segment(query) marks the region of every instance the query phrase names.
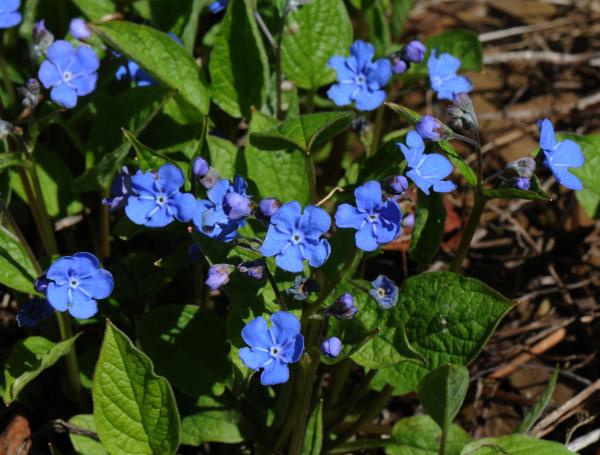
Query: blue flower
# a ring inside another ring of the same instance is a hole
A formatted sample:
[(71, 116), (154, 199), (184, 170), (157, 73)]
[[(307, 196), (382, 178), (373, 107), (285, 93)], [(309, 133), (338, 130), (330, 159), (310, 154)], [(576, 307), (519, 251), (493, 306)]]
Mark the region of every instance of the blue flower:
[(425, 115), (420, 119), (415, 128), (416, 132), (425, 140), (438, 141), (446, 139), (450, 136), (451, 130), (439, 120), (429, 115)]
[(436, 50), (433, 49), (427, 63), (429, 73), (431, 88), (436, 92), (438, 99), (452, 100), (454, 94), (470, 92), (472, 89), (472, 84), (468, 78), (455, 74), (461, 64), (460, 60), (447, 53), (442, 53), (438, 58), (436, 55)]
[[(194, 213), (193, 218), (193, 223), (198, 231), (210, 237), (226, 242), (231, 241), (237, 237), (237, 229), (245, 225), (244, 209), (245, 205), (244, 199), (249, 201), (249, 197), (246, 193), (247, 185), (244, 179), (240, 176), (235, 176), (233, 184), (228, 180), (224, 179), (219, 181), (211, 188), (207, 192), (208, 199), (198, 201), (198, 207)], [(241, 207), (243, 210), (236, 210)]]
[(354, 101), (358, 110), (365, 111), (374, 110), (384, 102), (386, 94), (382, 87), (386, 85), (391, 77), (392, 71), (391, 64), (388, 59), (379, 59), (372, 63), (375, 52), (372, 45), (358, 39), (350, 46), (350, 57), (335, 56), (331, 57), (328, 63), (330, 67), (336, 70), (338, 83), (331, 86), (327, 93), (328, 97), (339, 106), (349, 105)]
[(330, 245), (326, 239), (320, 238), (330, 229), (331, 219), (328, 213), (324, 210), (315, 206), (307, 206), (302, 214), (301, 205), (296, 201), (292, 201), (281, 206), (271, 218), (267, 234), (260, 251), (266, 257), (275, 256), (275, 261), (278, 267), (290, 272), (301, 272), (303, 268), (303, 260), (307, 260), (311, 267), (319, 267), (327, 260), (330, 254)]
[(342, 344), (341, 340), (337, 337), (334, 336), (324, 340), (321, 345), (321, 351), (325, 357), (330, 358), (336, 358), (341, 352), (342, 348)]
[(139, 169), (131, 179), (132, 194), (128, 197), (125, 212), (128, 218), (136, 224), (151, 227), (163, 227), (169, 224), (175, 219), (184, 222), (189, 222), (196, 207), (196, 200), (192, 194), (179, 192), (184, 183), (184, 176), (181, 170), (175, 165), (168, 163), (159, 168), (158, 172), (143, 172)]
[(403, 175), (397, 175), (390, 178), (387, 183), (388, 183), (389, 190), (392, 194), (399, 195), (405, 192), (408, 188), (408, 180)]
[(436, 153), (424, 154), (425, 146), (421, 136), (415, 131), (410, 131), (406, 138), (406, 145), (402, 143), (397, 143), (405, 157), (408, 165), (411, 169), (406, 175), (426, 194), (429, 195), (429, 190), (432, 186), (435, 192), (449, 192), (455, 189), (456, 185), (452, 182), (443, 179), (452, 173), (452, 165), (448, 159), (441, 155)]
[(210, 266), (205, 284), (213, 291), (215, 291), (221, 287), (229, 282), (229, 275), (234, 271), (234, 266), (227, 264), (215, 264)]
[(271, 315), (272, 328), (269, 328), (265, 319), (261, 317), (256, 318), (249, 322), (242, 330), (241, 334), (243, 339), (251, 348), (244, 347), (239, 350), (239, 357), (247, 367), (257, 371), (262, 369), (261, 384), (266, 386), (284, 383), (289, 380), (289, 369), (288, 364), (297, 362), (300, 358), (304, 349), (304, 338), (300, 332), (301, 326), (297, 317), (288, 312), (280, 311)]
[(412, 63), (420, 63), (423, 59), (426, 52), (426, 48), (424, 44), (417, 40), (412, 40), (405, 45), (402, 50), (402, 56), (405, 61)]
[(301, 275), (297, 275), (294, 279), (291, 287), (285, 290), (286, 293), (296, 300), (301, 301), (307, 300), (311, 293), (315, 293), (319, 292), (320, 288), (316, 280), (310, 278), (306, 278)]
[(78, 40), (87, 40), (92, 37), (92, 33), (87, 24), (82, 18), (75, 18), (71, 20), (69, 27), (69, 31), (72, 36)]
[(17, 315), (16, 320), (19, 327), (33, 327), (53, 314), (55, 310), (45, 299), (35, 298), (26, 301)]
[(552, 172), (559, 183), (572, 190), (583, 190), (583, 185), (579, 178), (571, 173), (568, 168), (576, 168), (581, 167), (584, 163), (584, 157), (580, 147), (577, 143), (569, 139), (557, 143), (556, 140), (553, 126), (550, 120), (545, 119), (541, 121), (540, 127), (541, 131), (540, 136), (540, 147), (544, 153), (545, 157), (544, 163)]
[(17, 25), (21, 22), (22, 18), (21, 14), (17, 11), (20, 6), (21, 2), (20, 0), (0, 0), (0, 29), (10, 28)]
[(78, 97), (87, 95), (93, 92), (96, 86), (97, 78), (97, 70), (99, 66), (99, 60), (94, 50), (87, 46), (82, 46), (75, 49), (68, 41), (58, 40), (51, 45), (46, 54), (47, 59), (42, 64), (38, 73), (38, 77), (46, 89), (52, 88), (50, 95), (52, 100), (66, 108), (72, 108), (76, 106)]
[(400, 232), (401, 212), (396, 202), (392, 200), (382, 201), (382, 192), (380, 184), (376, 181), (370, 181), (355, 189), (356, 207), (346, 204), (341, 204), (337, 209), (335, 216), (336, 226), (343, 228), (352, 228), (357, 230), (355, 236), (356, 246), (365, 251), (375, 251), (381, 244), (386, 244), (394, 240)]
[(82, 319), (89, 318), (97, 314), (97, 303), (95, 299), (103, 299), (108, 297), (112, 292), (114, 285), (113, 277), (111, 273), (101, 268), (98, 260), (92, 253), (81, 252), (70, 256), (61, 257), (51, 265), (46, 274), (47, 278), (50, 282), (46, 290), (46, 295), (49, 303), (58, 311), (68, 311), (72, 316)]
[(352, 319), (358, 311), (355, 301), (354, 297), (349, 293), (343, 293), (325, 312), (326, 315), (334, 317), (338, 319), (347, 320)]
[(391, 61), (392, 65), (392, 72), (395, 74), (402, 74), (406, 72), (408, 68), (408, 65), (406, 61), (398, 57), (394, 57)]
[(526, 177), (519, 177), (515, 180), (514, 185), (517, 189), (524, 190), (529, 190), (530, 186), (530, 179)]
[(209, 4), (208, 8), (211, 14), (216, 14), (222, 11), (227, 7), (228, 1), (229, 0), (215, 0)]
[(278, 199), (271, 197), (267, 198), (264, 198), (260, 201), (259, 206), (259, 213), (260, 217), (266, 220), (270, 219), (270, 217), (274, 215), (281, 205), (281, 203)]
[(210, 167), (206, 159), (199, 156), (193, 160), (192, 167), (192, 172), (194, 176), (200, 178), (205, 177), (208, 173)]
[(125, 207), (132, 192), (132, 184), (130, 175), (127, 166), (122, 166), (121, 171), (113, 181), (111, 187), (111, 198), (102, 198), (102, 204), (109, 207), (110, 211), (114, 211), (119, 209)]
[(380, 275), (371, 283), (372, 287), (369, 291), (370, 296), (373, 297), (382, 308), (388, 309), (396, 305), (398, 298), (398, 287), (394, 282), (384, 275)]

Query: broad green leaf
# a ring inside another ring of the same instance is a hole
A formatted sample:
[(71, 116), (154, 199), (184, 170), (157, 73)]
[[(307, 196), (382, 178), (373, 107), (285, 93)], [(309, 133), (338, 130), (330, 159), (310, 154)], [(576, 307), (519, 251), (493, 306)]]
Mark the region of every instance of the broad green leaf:
[(238, 161), (241, 157), (236, 145), (230, 141), (213, 135), (208, 135), (207, 140), (210, 157), (211, 166), (217, 170), (222, 178), (233, 179), (238, 172)]
[(180, 420), (173, 392), (167, 380), (155, 374), (150, 360), (145, 354), (135, 347), (129, 338), (108, 320), (106, 329), (94, 377), (93, 391), (95, 424), (100, 440), (110, 453), (149, 454), (175, 454), (179, 444), (180, 432)]
[[(386, 455), (437, 455), (439, 452), (441, 433), (439, 426), (428, 416), (424, 415), (420, 415), (401, 419), (395, 424), (392, 430), (392, 436), (390, 440), (390, 444), (386, 446), (385, 451)], [(463, 447), (471, 441), (470, 437), (463, 429), (456, 425), (450, 425), (446, 448), (446, 455), (459, 455)]]
[(42, 337), (34, 336), (20, 340), (14, 345), (10, 354), (4, 366), (4, 374), (5, 386), (4, 401), (7, 406), (11, 404), (17, 397), (21, 390), (46, 369), (54, 365), (58, 360), (69, 352), (73, 347), (75, 342), (79, 335), (58, 343), (54, 343), (47, 339)]
[(323, 400), (320, 400), (318, 405), (315, 408), (311, 414), (306, 427), (303, 443), (301, 450), (301, 455), (317, 455), (321, 454), (323, 439)]
[(306, 153), (309, 154), (319, 146), (342, 132), (350, 126), (354, 115), (352, 111), (333, 111), (305, 115), (289, 118), (267, 131), (250, 135), (250, 143), (263, 150), (278, 150), (295, 146)]
[(465, 366), (459, 365), (446, 364), (439, 367), (425, 376), (419, 384), (418, 393), (419, 400), (427, 412), (440, 427), (442, 431), (446, 431), (459, 412), (465, 398), (469, 384), (469, 373)]
[[(72, 432), (69, 432), (69, 437), (77, 454), (82, 455), (108, 455), (107, 451), (100, 442), (93, 438)], [(96, 432), (94, 416), (90, 414), (82, 414), (80, 415), (76, 415), (69, 419), (69, 423), (79, 428), (90, 431)]]
[(26, 157), (25, 153), (21, 152), (17, 152), (13, 153), (0, 153), (0, 170), (11, 167), (26, 167), (30, 166), (29, 162)]
[(228, 348), (224, 320), (210, 312), (200, 310), (199, 306), (189, 305), (181, 306), (172, 305), (157, 308), (145, 313), (138, 326), (138, 338), (142, 348), (154, 362), (157, 373), (163, 375), (174, 385), (190, 396), (196, 396), (208, 393), (218, 393), (223, 390), (223, 383), (227, 380), (231, 370), (227, 357)]
[(35, 293), (33, 282), (37, 276), (36, 269), (20, 240), (11, 232), (3, 226), (0, 225), (0, 283), (13, 289), (26, 293)]
[[(131, 298), (139, 302), (141, 311), (146, 297), (155, 297), (158, 292), (164, 288), (171, 282), (175, 270), (157, 267), (153, 264), (160, 258), (142, 249), (138, 249), (123, 257), (116, 263), (112, 263), (111, 270), (114, 276), (118, 276), (121, 279), (115, 280), (115, 287), (113, 295), (116, 299)], [(146, 229), (134, 224), (127, 219), (128, 224), (126, 226), (135, 234), (141, 232), (136, 229)], [(167, 232), (170, 227), (166, 227)]]
[(182, 418), (181, 437), (181, 443), (186, 445), (199, 446), (207, 442), (215, 442), (233, 444), (242, 442), (249, 434), (248, 422), (245, 421), (240, 413), (234, 400), (226, 396), (216, 398), (208, 396), (201, 396), (190, 413)]
[(348, 55), (353, 36), (352, 25), (345, 6), (343, 0), (319, 0), (310, 2), (289, 15), (286, 20), (283, 38), (281, 54), (283, 71), (286, 77), (301, 88), (314, 90), (335, 80), (335, 72), (327, 66), (328, 60), (335, 55)]
[(145, 171), (152, 170), (156, 170), (161, 166), (167, 162), (173, 162), (171, 159), (143, 144), (137, 139), (133, 133), (123, 128), (122, 132), (125, 137), (133, 147), (136, 154), (140, 170)]
[(390, 53), (392, 41), (390, 28), (386, 14), (386, 6), (382, 1), (371, 2), (368, 8), (364, 9), (363, 10), (364, 19), (368, 29), (369, 42), (375, 47), (376, 54), (381, 55), (386, 55)]
[(511, 435), (498, 438), (487, 438), (474, 441), (464, 447), (460, 455), (497, 455), (501, 454), (520, 455), (572, 455), (574, 452), (569, 451), (566, 447), (561, 444), (556, 442), (536, 439), (525, 435)]
[(176, 100), (190, 122), (198, 121), (208, 112), (209, 104), (209, 96), (206, 83), (195, 60), (185, 49), (170, 38), (167, 34), (147, 26), (124, 21), (114, 21), (90, 26), (109, 45), (127, 57), (135, 61), (157, 81), (166, 86), (178, 91)]
[(204, 6), (206, 0), (179, 0), (175, 2), (171, 0), (152, 0), (147, 2), (152, 22), (158, 29), (171, 32), (182, 40), (186, 49), (191, 53), (193, 52), (199, 20), (198, 21), (200, 12)]
[(209, 67), (211, 78), (211, 92), (214, 102), (232, 117), (250, 117), (251, 107), (261, 108), (266, 98), (270, 79), (268, 60), (261, 36), (253, 16), (249, 0), (230, 0), (218, 34), (215, 39), (214, 48), (212, 52)]
[(585, 161), (582, 167), (576, 168), (571, 168), (570, 171), (579, 178), (582, 182), (584, 190), (575, 192), (579, 201), (584, 207), (590, 217), (598, 217), (598, 213), (600, 198), (600, 182), (598, 178), (600, 171), (600, 135), (595, 134), (589, 135), (579, 135), (567, 133), (559, 133), (555, 136), (558, 142), (567, 139), (571, 139), (579, 144), (584, 155)]
[(551, 399), (558, 378), (559, 370), (557, 366), (550, 378), (547, 386), (544, 392), (538, 401), (529, 411), (515, 432), (518, 433), (526, 433), (530, 430), (541, 415)]
[(483, 59), (483, 49), (477, 34), (469, 30), (458, 29), (443, 32), (437, 35), (431, 37), (425, 41), (427, 51), (422, 63), (416, 64), (411, 66), (410, 73), (415, 74), (424, 75), (428, 74), (427, 66), (427, 62), (432, 50), (436, 49), (438, 58), (443, 53), (447, 53), (457, 58), (461, 61), (460, 71), (480, 71)]
[(97, 21), (101, 19), (106, 15), (113, 13), (116, 9), (115, 3), (111, 0), (71, 0), (82, 12), (89, 20)]
[(392, 0), (392, 12), (391, 25), (392, 39), (396, 41), (400, 36), (404, 29), (405, 24), (410, 14), (410, 10), (413, 6), (414, 0)]
[(416, 261), (422, 266), (430, 264), (438, 249), (440, 243), (444, 234), (446, 215), (446, 210), (443, 202), (444, 194), (433, 192), (428, 196), (419, 190), (416, 208), (414, 227), (412, 233), (409, 253), (412, 259)]
[[(255, 196), (255, 200), (266, 197), (276, 197), (283, 201), (297, 200), (304, 206), (310, 202), (308, 175), (306, 171), (306, 158), (302, 152), (296, 148), (275, 150), (263, 150), (249, 143), (244, 150), (244, 157), (246, 164), (248, 178), (256, 183), (259, 194)], [(249, 130), (250, 134), (260, 133), (269, 129), (278, 123), (276, 120), (254, 110)]]

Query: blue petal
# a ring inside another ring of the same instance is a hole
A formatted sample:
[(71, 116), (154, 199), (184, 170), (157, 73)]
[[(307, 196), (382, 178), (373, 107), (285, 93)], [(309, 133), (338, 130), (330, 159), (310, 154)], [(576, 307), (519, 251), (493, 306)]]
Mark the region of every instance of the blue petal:
[(369, 64), (370, 64), (375, 52), (374, 48), (371, 44), (361, 40), (356, 40), (350, 47), (350, 53), (356, 58), (358, 67), (358, 71), (363, 72), (363, 69)]
[(312, 205), (306, 207), (299, 220), (298, 227), (307, 237), (312, 237), (316, 238), (328, 231), (331, 225), (331, 216), (323, 209)]
[(281, 231), (285, 231), (290, 233), (297, 228), (297, 224), (301, 214), (301, 205), (296, 201), (292, 201), (282, 205), (271, 218), (270, 222), (278, 227)]
[(227, 179), (222, 179), (217, 182), (212, 188), (207, 191), (207, 195), (210, 201), (217, 205), (221, 205), (225, 196), (228, 191), (230, 187), (230, 183)]
[(356, 77), (356, 73), (352, 69), (347, 63), (347, 59), (341, 56), (332, 56), (328, 62), (328, 66), (336, 70), (337, 74), (337, 80), (339, 81), (352, 80)]
[[(439, 58), (437, 58), (433, 67), (433, 71), (428, 65), (430, 74), (432, 74), (441, 78), (445, 78), (446, 76), (451, 75), (456, 73), (460, 67), (461, 63), (459, 59), (447, 53), (442, 53)], [(435, 57), (435, 49), (431, 55)]]
[(363, 185), (356, 188), (354, 192), (358, 209), (369, 212), (379, 208), (382, 204), (382, 196), (381, 185), (376, 181), (368, 181)]
[(271, 359), (269, 352), (264, 350), (244, 347), (240, 349), (238, 354), (245, 366), (254, 370), (258, 370), (267, 362)]
[(390, 200), (385, 203), (380, 212), (380, 222), (377, 227), (377, 241), (381, 244), (385, 244), (394, 240), (398, 235), (400, 231), (400, 226), (402, 215), (398, 205), (394, 200)]
[(584, 156), (579, 145), (575, 142), (569, 139), (559, 142), (554, 151), (550, 155), (553, 165), (558, 166), (572, 167), (576, 168), (582, 166), (584, 163)]
[(294, 245), (290, 244), (288, 247), (283, 250), (283, 252), (279, 254), (275, 257), (276, 265), (282, 269), (291, 272), (297, 273), (303, 271), (303, 258), (299, 246)]
[(268, 229), (267, 234), (263, 243), (259, 250), (262, 255), (268, 257), (273, 256), (279, 253), (284, 247), (290, 243), (290, 234), (280, 232), (274, 225), (270, 225)]
[(246, 324), (241, 332), (242, 339), (251, 347), (258, 347), (269, 350), (273, 343), (270, 337), (267, 323), (263, 317), (257, 317)]
[(372, 224), (368, 223), (363, 226), (363, 228), (357, 231), (355, 235), (356, 244), (358, 248), (364, 251), (373, 251), (377, 249), (379, 245), (374, 234), (373, 235)]
[(291, 355), (290, 363), (293, 363), (299, 360), (301, 356), (304, 349), (304, 339), (302, 334), (298, 334), (295, 338), (294, 343), (294, 349), (292, 354)]
[(21, 0), (3, 0), (0, 4), (0, 13), (4, 13), (16, 11), (20, 6), (21, 4)]
[(426, 155), (425, 160), (418, 166), (417, 170), (422, 178), (430, 181), (433, 183), (438, 180), (440, 180), (452, 173), (452, 165), (450, 161), (440, 154), (431, 153), (433, 154)]
[(145, 172), (138, 170), (131, 178), (131, 183), (133, 191), (141, 195), (154, 196), (158, 192), (155, 186), (155, 177), (152, 172)]
[(180, 193), (178, 192), (172, 196), (169, 201), (169, 205), (174, 215), (179, 221), (184, 222), (189, 222), (193, 216), (197, 206), (195, 197), (190, 193)]
[(182, 171), (175, 164), (167, 163), (159, 168), (158, 173), (158, 178), (157, 182), (164, 193), (169, 194), (173, 192), (178, 191), (184, 183), (185, 179)]
[(140, 225), (145, 225), (147, 220), (147, 216), (156, 206), (156, 202), (153, 200), (147, 200), (141, 199), (137, 197), (131, 196), (128, 200), (127, 204), (125, 208), (125, 213), (128, 218), (134, 223)]
[(337, 227), (344, 228), (349, 228), (360, 229), (365, 221), (365, 214), (360, 212), (354, 207), (349, 204), (341, 204), (337, 208), (335, 216), (335, 222)]
[(375, 81), (379, 87), (385, 86), (389, 81), (392, 75), (392, 69), (391, 62), (387, 59), (378, 59), (370, 69), (368, 73), (368, 82)]
[(61, 84), (54, 87), (51, 91), (51, 99), (58, 104), (59, 104), (66, 108), (72, 108), (76, 106), (77, 102), (77, 95), (75, 90), (69, 87), (65, 84)]
[(69, 277), (69, 271), (74, 268), (75, 262), (73, 258), (69, 256), (65, 256), (60, 258), (53, 263), (49, 268), (46, 275), (49, 280), (55, 281), (61, 283), (66, 281)]
[(287, 382), (289, 378), (289, 369), (287, 365), (277, 360), (272, 360), (274, 361), (265, 366), (261, 375), (261, 385), (267, 386), (279, 384)]
[(375, 109), (379, 107), (385, 100), (386, 94), (384, 90), (371, 91), (366, 87), (361, 87), (359, 91), (354, 95), (354, 99), (356, 103), (356, 109), (363, 111), (370, 111)]
[(333, 84), (327, 91), (327, 96), (338, 106), (344, 106), (352, 104), (353, 96), (354, 92), (358, 89), (357, 85), (353, 83), (344, 83)]
[(98, 70), (99, 66), (99, 60), (98, 56), (94, 50), (90, 47), (86, 46), (80, 46), (75, 52), (75, 56), (80, 66), (88, 73), (92, 73)]
[(406, 160), (409, 167), (414, 168), (418, 165), (423, 155), (425, 149), (425, 145), (422, 138), (416, 131), (412, 130), (407, 134), (406, 139), (406, 145), (401, 143), (397, 143), (405, 157)]
[(553, 126), (549, 119), (544, 119), (539, 123), (541, 123), (540, 130), (541, 128), (540, 137), (540, 147), (544, 150), (553, 150), (556, 144), (555, 139), (555, 134)]
[(441, 181), (435, 182), (433, 185), (433, 190), (436, 192), (442, 193), (446, 192), (450, 192), (456, 189), (458, 187), (454, 183), (450, 181), (443, 180)]
[(76, 78), (71, 81), (71, 84), (75, 86), (76, 92), (78, 96), (85, 96), (91, 93), (95, 90), (97, 81), (97, 74), (85, 74), (81, 76)]
[(449, 78), (443, 80), (441, 86), (436, 90), (438, 98), (443, 99), (452, 99), (453, 95), (460, 93), (464, 93), (468, 92), (472, 90), (472, 85), (471, 81), (467, 78), (463, 76), (456, 75)]
[(558, 182), (569, 189), (579, 191), (583, 189), (583, 185), (579, 178), (574, 175), (567, 170), (567, 168), (554, 168), (553, 173)]
[(17, 25), (21, 22), (22, 18), (21, 14), (17, 12), (11, 12), (7, 13), (0, 13), (0, 29), (4, 29), (13, 27)]
[(88, 277), (82, 278), (80, 286), (95, 299), (103, 299), (108, 297), (112, 293), (114, 286), (114, 280), (112, 274), (106, 270), (102, 269), (97, 269)]
[(233, 187), (233, 191), (238, 193), (244, 196), (246, 195), (247, 188), (247, 184), (245, 180), (242, 176), (238, 175), (235, 175), (234, 178), (232, 186)]
[(308, 259), (309, 265), (313, 267), (319, 267), (324, 264), (327, 260), (329, 256), (331, 251), (330, 246), (328, 241), (324, 239), (314, 242), (309, 241), (303, 244), (302, 247), (303, 255), (305, 259)]
[(48, 50), (46, 55), (49, 60), (53, 62), (57, 62), (64, 63), (66, 60), (74, 58), (75, 54), (75, 51), (73, 47), (68, 41), (62, 40), (57, 40), (52, 44)]
[(271, 315), (272, 332), (278, 345), (282, 345), (291, 338), (292, 338), (299, 334), (301, 329), (301, 325), (299, 319), (294, 314), (284, 311), (278, 311)]
[(98, 268), (100, 264), (97, 258), (93, 254), (86, 252), (80, 252), (72, 256), (73, 262), (73, 267), (77, 274), (81, 276), (91, 274), (95, 272)]
[(47, 60), (45, 60), (41, 65), (38, 73), (38, 77), (42, 83), (45, 88), (49, 88), (54, 85), (62, 81), (62, 76), (59, 72), (54, 64)]
[(51, 282), (46, 290), (46, 295), (49, 303), (58, 311), (63, 312), (67, 310), (69, 299), (68, 294), (69, 286), (66, 284), (60, 286), (52, 282)]
[(98, 311), (97, 307), (97, 303), (95, 300), (87, 298), (82, 292), (77, 291), (73, 291), (71, 304), (67, 308), (69, 313), (74, 317), (81, 319), (86, 319), (91, 317), (95, 315)]
[(164, 205), (156, 210), (153, 209), (150, 213), (147, 214), (147, 219), (144, 225), (148, 227), (162, 227), (166, 226), (172, 222), (174, 218), (172, 213), (168, 209), (168, 205)]
[(432, 182), (422, 178), (418, 172), (414, 168), (405, 174), (415, 183), (417, 187), (427, 195), (430, 195), (429, 189), (432, 185)]

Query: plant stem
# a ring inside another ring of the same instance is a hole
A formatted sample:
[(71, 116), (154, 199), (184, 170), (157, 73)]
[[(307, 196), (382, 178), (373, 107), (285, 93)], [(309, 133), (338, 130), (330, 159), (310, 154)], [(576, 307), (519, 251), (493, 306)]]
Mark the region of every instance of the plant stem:
[(348, 357), (337, 365), (334, 373), (331, 380), (332, 384), (328, 399), (328, 407), (333, 408), (337, 403), (343, 390), (353, 366), (354, 362), (352, 361), (350, 357)]
[(456, 273), (460, 271), (467, 252), (472, 240), (487, 201), (485, 197), (481, 194), (476, 192), (473, 206), (469, 215), (466, 227), (462, 233), (460, 243), (455, 256), (450, 265), (449, 270)]
[(275, 73), (276, 95), (276, 118), (281, 121), (282, 118), (282, 73), (281, 52), (282, 46), (283, 36), (285, 29), (285, 23), (286, 19), (285, 14), (281, 19), (279, 33), (277, 37), (277, 43), (275, 47)]
[(442, 428), (442, 432), (440, 441), (439, 454), (440, 455), (445, 455), (446, 448), (447, 442), (448, 428)]
[(378, 370), (371, 369), (365, 376), (356, 390), (343, 408), (339, 410), (330, 420), (332, 422), (331, 427), (327, 430), (332, 433), (343, 421), (346, 416), (351, 415), (354, 408), (359, 401), (369, 390), (370, 385), (377, 371)]
[(287, 310), (287, 306), (284, 298), (280, 291), (272, 273), (271, 272), (267, 264), (265, 264), (265, 269), (268, 280), (275, 294), (277, 302), (282, 309)]
[(42, 237), (46, 239), (46, 243), (44, 246), (49, 255), (57, 255), (59, 251), (54, 232), (52, 222), (45, 208), (42, 189), (36, 167), (33, 161), (30, 170), (30, 175), (33, 186), (34, 196), (34, 200), (29, 202), (33, 205), (37, 205), (38, 211), (41, 218), (41, 228), (43, 232), (43, 236)]
[(109, 233), (110, 229), (110, 217), (109, 208), (105, 205), (101, 203), (100, 210), (100, 255), (102, 259), (110, 257), (110, 237)]
[[(73, 347), (66, 356), (67, 372), (75, 400), (82, 409), (86, 409), (86, 406), (82, 391), (76, 354), (75, 352), (75, 348)], [(66, 313), (58, 312), (57, 310), (56, 314), (61, 340), (66, 340), (72, 338), (73, 335), (70, 318)]]
[(0, 52), (0, 70), (2, 78), (4, 82), (5, 90), (7, 92), (9, 107), (10, 108), (14, 107), (16, 103), (16, 97), (13, 85), (8, 71), (8, 67), (3, 55)]
[(373, 156), (377, 152), (380, 138), (383, 126), (383, 121), (384, 111), (385, 105), (381, 105), (376, 111), (372, 139), (370, 147), (367, 151), (367, 157)]

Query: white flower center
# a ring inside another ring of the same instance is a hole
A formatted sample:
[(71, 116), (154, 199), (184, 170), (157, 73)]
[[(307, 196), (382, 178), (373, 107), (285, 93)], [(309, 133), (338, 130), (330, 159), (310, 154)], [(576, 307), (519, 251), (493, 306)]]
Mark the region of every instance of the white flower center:
[(381, 287), (380, 286), (377, 290), (377, 294), (381, 297), (384, 297), (386, 294), (385, 289)]
[(365, 84), (366, 80), (364, 76), (362, 74), (358, 74), (355, 79), (355, 83), (358, 85), (362, 85)]
[(437, 87), (441, 85), (442, 84), (442, 80), (439, 76), (435, 76), (431, 78), (432, 85), (433, 87)]
[(70, 288), (74, 289), (78, 287), (79, 283), (79, 280), (75, 277), (71, 277), (69, 280), (69, 284)]
[(73, 75), (70, 71), (65, 71), (63, 74), (63, 79), (65, 82), (69, 82), (72, 79)]
[(165, 204), (167, 200), (167, 196), (161, 193), (160, 193), (156, 196), (156, 200), (157, 204), (161, 206)]

